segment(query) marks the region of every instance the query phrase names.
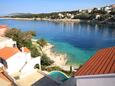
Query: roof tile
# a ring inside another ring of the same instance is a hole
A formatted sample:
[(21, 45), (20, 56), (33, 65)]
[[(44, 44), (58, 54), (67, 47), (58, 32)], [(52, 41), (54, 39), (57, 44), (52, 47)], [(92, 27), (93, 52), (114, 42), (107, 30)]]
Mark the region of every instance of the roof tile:
[(87, 75), (91, 75), (104, 74), (115, 73), (115, 47), (110, 47), (112, 48), (105, 48), (98, 51), (97, 52), (97, 53), (88, 60), (75, 74), (76, 76)]

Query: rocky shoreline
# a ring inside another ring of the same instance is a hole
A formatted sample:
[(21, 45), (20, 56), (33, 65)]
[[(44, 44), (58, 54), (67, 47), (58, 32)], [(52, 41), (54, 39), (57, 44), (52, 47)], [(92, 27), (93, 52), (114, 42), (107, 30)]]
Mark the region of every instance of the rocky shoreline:
[(34, 21), (45, 21), (58, 22), (66, 22), (64, 23), (69, 22), (76, 22), (74, 23), (78, 22), (76, 23), (83, 22), (96, 24), (102, 24), (111, 25), (115, 26), (115, 22), (112, 22), (108, 21), (110, 22), (105, 22), (94, 20), (88, 20), (74, 19), (53, 19), (41, 18), (43, 19), (39, 18), (0, 18), (1, 19), (11, 19), (16, 20), (29, 21), (27, 20)]
[(39, 18), (34, 19), (36, 18), (0, 18), (1, 19), (9, 19), (18, 20), (22, 20), (27, 21), (25, 20), (30, 20), (43, 21), (49, 21), (62, 22), (80, 22), (82, 20), (78, 19), (53, 19), (41, 18), (43, 19)]
[[(51, 66), (51, 67), (56, 66), (58, 66), (64, 70), (70, 71), (68, 70), (70, 70), (70, 66), (71, 65), (67, 64), (68, 59), (66, 58), (68, 58), (66, 54), (59, 53), (52, 49), (55, 47), (53, 44), (49, 43), (47, 43), (47, 45), (43, 47), (42, 48), (42, 52), (47, 55), (50, 59), (54, 61), (54, 62)], [(32, 39), (33, 44), (36, 45), (36, 43), (37, 39)], [(75, 68), (76, 68), (76, 67), (75, 66)], [(78, 68), (78, 67), (77, 66), (77, 68)]]
[(54, 65), (61, 66), (62, 66), (66, 65), (67, 59), (67, 55), (65, 54), (61, 54), (54, 51), (53, 50), (52, 48), (55, 46), (53, 45), (49, 43), (48, 42), (47, 46), (44, 46), (42, 50), (50, 59), (54, 61)]
[(50, 43), (48, 43), (47, 46), (46, 46), (42, 49), (45, 54), (52, 60), (54, 61), (54, 64), (50, 66), (58, 66), (64, 70), (69, 71), (70, 71), (70, 66), (72, 66), (73, 70), (74, 70), (78, 69), (80, 65), (75, 64), (77, 65), (71, 65), (67, 64), (68, 59), (67, 54), (58, 53), (52, 49), (55, 47), (55, 46)]

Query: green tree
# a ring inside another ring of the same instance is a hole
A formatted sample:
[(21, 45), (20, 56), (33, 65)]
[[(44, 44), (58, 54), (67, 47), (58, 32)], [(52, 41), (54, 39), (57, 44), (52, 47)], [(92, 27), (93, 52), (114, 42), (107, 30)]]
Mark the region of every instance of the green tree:
[(54, 63), (49, 57), (46, 56), (48, 55), (43, 54), (41, 58), (41, 64), (44, 66), (48, 66)]
[(36, 42), (42, 47), (43, 47), (47, 45), (47, 41), (44, 39), (40, 39)]
[(10, 29), (8, 29), (5, 34), (5, 36), (11, 38), (15, 41), (17, 42), (17, 47), (20, 48), (22, 47), (26, 47), (30, 49), (32, 44), (32, 40), (31, 42), (32, 37), (36, 35), (35, 32), (31, 31), (24, 32), (18, 29), (14, 28)]
[(32, 46), (30, 50), (31, 50), (31, 56), (34, 57), (41, 56), (41, 54), (35, 46)]
[(41, 55), (39, 50), (38, 52), (37, 46), (36, 48), (34, 45), (33, 45), (31, 40), (33, 36), (36, 36), (36, 33), (33, 31), (28, 31), (24, 32), (18, 29), (14, 28), (10, 29), (8, 29), (5, 34), (5, 36), (11, 38), (15, 41), (17, 42), (17, 46), (20, 50), (21, 47), (25, 47), (29, 48), (31, 52), (31, 56), (34, 57), (40, 56)]

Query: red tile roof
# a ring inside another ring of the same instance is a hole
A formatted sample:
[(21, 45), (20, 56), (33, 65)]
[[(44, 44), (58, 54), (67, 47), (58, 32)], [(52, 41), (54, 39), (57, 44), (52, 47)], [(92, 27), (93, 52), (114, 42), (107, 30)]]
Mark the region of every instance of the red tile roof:
[(90, 75), (105, 74), (115, 73), (115, 45), (114, 47), (102, 49), (98, 51), (97, 52), (94, 56), (93, 56), (79, 69), (78, 70), (75, 74), (75, 76)]
[[(6, 60), (18, 52), (20, 52), (18, 48), (9, 47), (5, 47), (5, 48), (0, 49), (0, 57), (5, 60)], [(24, 48), (24, 52), (28, 52), (27, 53), (31, 51), (27, 48), (25, 46)]]
[(18, 48), (6, 47), (1, 49), (0, 50), (0, 57), (5, 60), (6, 60), (15, 54), (19, 51)]
[(0, 29), (5, 28), (9, 28), (5, 25), (0, 25)]
[(30, 52), (30, 50), (26, 47), (24, 47), (24, 52)]
[(113, 3), (112, 8), (115, 8), (115, 4), (114, 5)]

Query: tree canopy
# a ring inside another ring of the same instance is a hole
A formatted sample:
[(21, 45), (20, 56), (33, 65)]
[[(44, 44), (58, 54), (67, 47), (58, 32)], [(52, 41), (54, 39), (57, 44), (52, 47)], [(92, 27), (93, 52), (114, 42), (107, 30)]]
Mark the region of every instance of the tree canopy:
[(32, 40), (33, 36), (36, 36), (36, 33), (33, 31), (28, 31), (24, 32), (18, 29), (14, 28), (10, 29), (8, 29), (5, 34), (5, 36), (13, 39), (13, 40), (17, 42), (17, 46), (20, 50), (21, 47), (25, 47), (29, 48), (31, 52), (31, 56), (34, 57), (40, 56), (40, 53), (37, 49), (32, 43), (31, 38)]
[(37, 34), (33, 31), (28, 31), (24, 32), (18, 29), (14, 28), (10, 29), (8, 29), (5, 34), (5, 36), (13, 39), (13, 40), (17, 42), (17, 46), (18, 48), (25, 47), (29, 48), (30, 49), (32, 44), (32, 40), (31, 42), (32, 37), (36, 35)]
[(40, 39), (36, 42), (42, 47), (45, 47), (43, 46), (47, 45), (47, 41), (44, 39)]

